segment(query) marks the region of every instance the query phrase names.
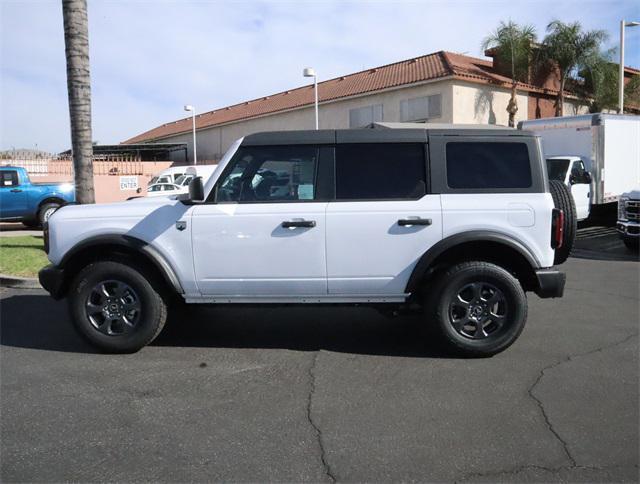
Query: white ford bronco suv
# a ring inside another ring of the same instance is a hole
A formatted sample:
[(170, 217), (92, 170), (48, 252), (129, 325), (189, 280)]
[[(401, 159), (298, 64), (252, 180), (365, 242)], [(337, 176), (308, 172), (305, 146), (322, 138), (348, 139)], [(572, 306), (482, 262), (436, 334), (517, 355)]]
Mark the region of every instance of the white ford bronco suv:
[(299, 131), (256, 133), (234, 142), (206, 183), (199, 176), (191, 182), (189, 194), (100, 205), (66, 206), (52, 214), (45, 229), (45, 246), (51, 264), (39, 273), (40, 282), (56, 299), (67, 297), (74, 326), (89, 342), (108, 352), (133, 352), (148, 344), (162, 331), (169, 307), (182, 303), (199, 304), (319, 304), (422, 305), (425, 322), (437, 325), (447, 344), (467, 356), (486, 356), (502, 351), (515, 341), (525, 326), (527, 307), (526, 290), (544, 297), (562, 297), (566, 276), (552, 267), (566, 259), (572, 241), (562, 239), (575, 223), (575, 208), (564, 184), (548, 181), (539, 141), (531, 132), (502, 128), (423, 125), (419, 128)]

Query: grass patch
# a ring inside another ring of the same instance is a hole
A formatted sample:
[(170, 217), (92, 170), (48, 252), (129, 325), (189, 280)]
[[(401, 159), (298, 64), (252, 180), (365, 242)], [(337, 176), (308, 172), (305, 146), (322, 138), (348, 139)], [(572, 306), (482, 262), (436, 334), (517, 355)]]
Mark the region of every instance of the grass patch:
[(0, 236), (0, 273), (8, 275), (12, 275), (24, 277), (34, 277), (40, 269), (49, 263), (44, 250), (44, 243), (42, 237), (30, 236), (20, 236), (14, 237)]

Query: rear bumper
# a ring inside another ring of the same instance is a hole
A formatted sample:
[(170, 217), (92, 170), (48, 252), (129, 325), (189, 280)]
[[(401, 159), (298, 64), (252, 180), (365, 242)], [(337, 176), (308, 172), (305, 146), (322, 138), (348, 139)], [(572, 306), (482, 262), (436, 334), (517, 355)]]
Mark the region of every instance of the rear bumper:
[(60, 299), (64, 296), (63, 291), (64, 271), (51, 264), (41, 269), (38, 274), (38, 278), (40, 283), (45, 290), (49, 292), (54, 299)]
[(542, 298), (558, 298), (563, 296), (566, 279), (566, 274), (562, 272), (552, 269), (539, 269), (535, 271), (537, 282), (537, 288), (535, 291), (538, 296)]

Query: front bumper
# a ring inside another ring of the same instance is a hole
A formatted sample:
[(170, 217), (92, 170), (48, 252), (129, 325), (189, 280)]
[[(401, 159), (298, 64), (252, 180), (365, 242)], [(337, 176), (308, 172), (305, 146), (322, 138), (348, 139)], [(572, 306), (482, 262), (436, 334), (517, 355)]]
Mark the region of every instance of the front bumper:
[(552, 269), (539, 269), (535, 271), (537, 282), (537, 288), (535, 291), (538, 296), (542, 298), (558, 298), (563, 296), (566, 279), (566, 274), (562, 272)]
[(628, 237), (635, 238), (640, 237), (640, 223), (634, 222), (627, 222), (617, 221), (617, 231), (624, 237)]
[(54, 299), (60, 299), (64, 296), (63, 291), (64, 275), (64, 271), (51, 264), (41, 269), (38, 274), (38, 278), (40, 283), (45, 290), (49, 292)]

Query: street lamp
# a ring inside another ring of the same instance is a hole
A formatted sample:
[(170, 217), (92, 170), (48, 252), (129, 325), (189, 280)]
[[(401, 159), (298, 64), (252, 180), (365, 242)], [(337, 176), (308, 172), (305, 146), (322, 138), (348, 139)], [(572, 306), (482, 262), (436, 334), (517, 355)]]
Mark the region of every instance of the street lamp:
[(624, 93), (624, 54), (625, 32), (625, 27), (632, 27), (640, 25), (640, 22), (627, 22), (623, 19), (620, 24), (620, 50), (619, 73), (619, 105), (618, 112), (623, 115)]
[(319, 129), (318, 112), (318, 93), (317, 76), (315, 70), (312, 68), (308, 67), (303, 69), (303, 77), (313, 77), (314, 81), (315, 107), (315, 129), (317, 130)]
[(192, 120), (193, 142), (194, 165), (197, 165), (197, 158), (196, 135), (196, 130), (195, 119), (196, 113), (195, 108), (191, 105), (185, 105), (184, 108), (185, 111), (192, 112)]

